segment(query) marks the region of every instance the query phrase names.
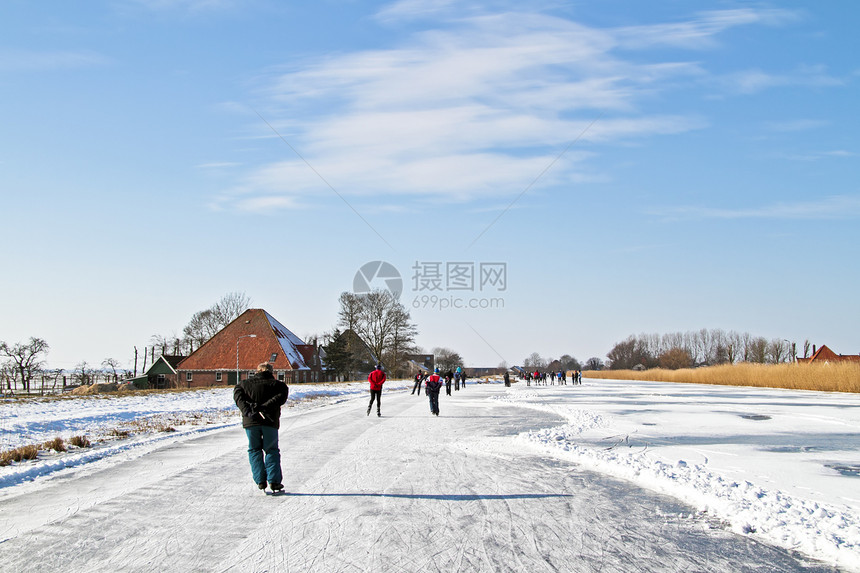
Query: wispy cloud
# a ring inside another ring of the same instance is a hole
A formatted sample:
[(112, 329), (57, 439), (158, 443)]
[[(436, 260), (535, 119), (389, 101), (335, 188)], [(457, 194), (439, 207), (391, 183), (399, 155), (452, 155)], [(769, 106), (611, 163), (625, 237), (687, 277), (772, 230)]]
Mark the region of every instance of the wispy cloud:
[(241, 163), (237, 162), (211, 162), (209, 163), (199, 164), (194, 167), (201, 169), (207, 170), (212, 169), (221, 169), (238, 167), (242, 165)]
[[(640, 62), (641, 58), (623, 58), (618, 51), (668, 42), (673, 45), (701, 47), (706, 39), (734, 26), (773, 23), (790, 13), (748, 10), (709, 12), (666, 30), (656, 26), (603, 30), (547, 14), (515, 12), (477, 13), (473, 7), (454, 16), (455, 7), (446, 1), (396, 2), (380, 13), (387, 18), (435, 15), (432, 29), (416, 33), (408, 42), (390, 49), (371, 50), (320, 58), (269, 73), (260, 92), (262, 114), (341, 193), (355, 195), (432, 196), (453, 201), (509, 197), (519, 192), (599, 114), (601, 118), (573, 149), (554, 165), (537, 186), (575, 181), (579, 173), (585, 147), (682, 133), (707, 127), (707, 119), (687, 114), (655, 114), (642, 111), (643, 102), (678, 82), (688, 82), (705, 74), (696, 63), (679, 61)], [(245, 195), (281, 193), (293, 196), (319, 191), (320, 182), (297, 157), (286, 157), (284, 161), (261, 166), (247, 173), (230, 193)], [(255, 132), (267, 134), (266, 125), (255, 125)]]
[(833, 87), (845, 85), (846, 81), (842, 78), (831, 75), (821, 66), (805, 66), (791, 72), (782, 74), (775, 74), (756, 69), (752, 69), (729, 74), (717, 79), (717, 83), (725, 91), (729, 93), (749, 95), (758, 93), (771, 88), (786, 87), (806, 87), (810, 88)]
[(772, 219), (795, 220), (827, 220), (850, 219), (860, 217), (860, 196), (837, 195), (821, 198), (815, 201), (789, 202), (781, 202), (758, 207), (719, 208), (686, 206), (674, 207), (651, 211), (649, 214), (658, 216), (668, 221), (685, 220), (716, 219)]
[(830, 121), (810, 119), (792, 119), (794, 120), (774, 121), (764, 123), (765, 129), (775, 132), (796, 132), (812, 130), (824, 127), (830, 125)]
[(838, 159), (845, 158), (855, 158), (860, 157), (860, 152), (836, 149), (838, 150), (817, 151), (802, 153), (789, 154), (781, 156), (786, 159), (794, 161), (802, 161), (806, 162), (813, 161), (818, 161), (823, 159), (834, 158)]
[(217, 11), (236, 6), (236, 0), (134, 0), (135, 3), (147, 9), (161, 11), (173, 11), (192, 12)]
[(717, 36), (725, 30), (736, 27), (755, 24), (777, 26), (795, 21), (800, 17), (796, 12), (779, 9), (759, 9), (746, 8), (703, 12), (696, 17), (686, 21), (620, 28), (613, 33), (623, 48), (636, 49), (664, 46), (671, 46), (692, 49), (714, 48), (718, 41)]
[(0, 55), (0, 72), (34, 72), (92, 67), (109, 64), (111, 60), (103, 55), (90, 51), (36, 51), (14, 50), (1, 50)]

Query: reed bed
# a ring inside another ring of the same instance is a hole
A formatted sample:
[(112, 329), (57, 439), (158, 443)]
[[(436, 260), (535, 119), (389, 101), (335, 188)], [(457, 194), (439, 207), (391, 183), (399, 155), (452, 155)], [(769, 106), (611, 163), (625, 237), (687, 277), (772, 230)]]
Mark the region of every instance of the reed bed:
[(657, 368), (643, 371), (622, 370), (584, 371), (582, 376), (592, 378), (652, 381), (705, 384), (779, 388), (805, 390), (847, 392), (860, 393), (860, 363), (852, 362), (817, 364), (783, 364), (771, 365), (744, 363), (729, 365), (722, 365), (690, 369), (669, 370)]

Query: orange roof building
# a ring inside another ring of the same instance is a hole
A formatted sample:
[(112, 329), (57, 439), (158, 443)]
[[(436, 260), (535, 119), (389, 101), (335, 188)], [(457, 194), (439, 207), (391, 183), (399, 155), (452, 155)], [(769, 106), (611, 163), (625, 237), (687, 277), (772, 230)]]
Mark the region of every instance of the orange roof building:
[(840, 362), (844, 362), (848, 361), (860, 363), (860, 355), (847, 355), (837, 354), (830, 349), (826, 345), (822, 345), (821, 347), (814, 351), (812, 356), (808, 358), (796, 358), (797, 363), (817, 363)]
[(180, 386), (193, 387), (220, 385), (235, 385), (237, 380), (243, 380), (254, 373), (258, 364), (265, 362), (272, 364), (276, 378), (288, 383), (303, 382), (326, 382), (328, 377), (324, 364), (324, 355), (315, 342), (308, 345), (263, 309), (249, 309), (225, 327), (179, 364), (177, 368)]

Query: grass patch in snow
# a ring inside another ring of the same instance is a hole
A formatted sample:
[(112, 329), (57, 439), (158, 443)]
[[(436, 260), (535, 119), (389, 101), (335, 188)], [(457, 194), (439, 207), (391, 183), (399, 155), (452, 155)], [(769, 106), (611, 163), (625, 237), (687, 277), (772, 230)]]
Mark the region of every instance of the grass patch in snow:
[(70, 444), (76, 447), (82, 448), (86, 448), (91, 446), (90, 440), (86, 436), (78, 435), (73, 437), (68, 440)]
[(20, 462), (24, 460), (29, 460), (36, 459), (39, 451), (39, 447), (35, 445), (28, 445), (9, 450), (0, 453), (0, 466), (7, 466), (14, 462)]
[(42, 444), (42, 449), (49, 450), (53, 450), (57, 452), (63, 452), (67, 451), (64, 441), (61, 437), (57, 437)]

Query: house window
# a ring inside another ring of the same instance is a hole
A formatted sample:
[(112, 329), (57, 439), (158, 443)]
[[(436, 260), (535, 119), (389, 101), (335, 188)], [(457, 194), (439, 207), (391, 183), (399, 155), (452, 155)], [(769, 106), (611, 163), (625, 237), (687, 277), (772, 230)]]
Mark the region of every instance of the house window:
[(222, 373), (220, 372), (216, 372), (215, 377), (216, 382), (222, 382)]
[(276, 361), (277, 357), (277, 353), (272, 353), (269, 361), (270, 362), (274, 363)]
[(278, 380), (281, 381), (285, 381), (285, 374), (283, 371), (279, 371), (278, 374)]
[(165, 381), (165, 375), (163, 374), (158, 374), (157, 377), (157, 384), (160, 386), (164, 385)]
[(193, 376), (192, 372), (186, 372), (186, 380), (187, 382), (191, 382), (192, 380), (192, 376)]

